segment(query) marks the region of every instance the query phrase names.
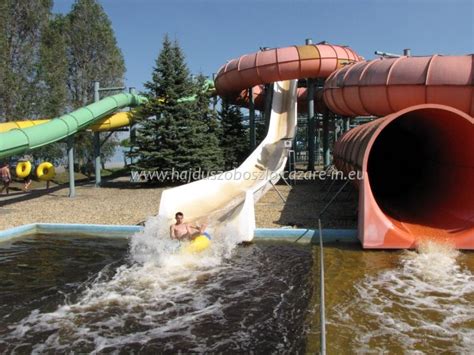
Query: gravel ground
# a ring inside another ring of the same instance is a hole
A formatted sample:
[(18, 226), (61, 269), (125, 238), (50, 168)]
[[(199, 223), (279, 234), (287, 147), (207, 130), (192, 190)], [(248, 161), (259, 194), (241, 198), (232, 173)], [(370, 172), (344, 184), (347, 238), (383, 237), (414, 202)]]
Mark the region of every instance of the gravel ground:
[[(104, 187), (97, 189), (89, 182), (76, 187), (76, 198), (68, 198), (68, 185), (53, 185), (49, 191), (38, 189), (32, 192), (26, 193), (16, 190), (12, 191), (9, 196), (0, 195), (0, 230), (34, 222), (114, 224), (137, 224), (143, 221), (149, 216), (157, 214), (161, 193), (165, 188), (141, 186), (130, 184), (123, 178), (107, 182)], [(284, 184), (277, 185), (278, 190), (286, 200), (284, 204), (276, 191), (272, 189), (256, 204), (256, 219), (258, 227), (278, 227), (287, 226), (317, 228), (317, 215), (330, 199), (329, 195), (323, 200), (330, 183), (326, 183), (319, 181), (297, 181), (295, 185), (291, 188)], [(328, 209), (322, 219), (324, 228), (356, 228), (356, 194), (351, 186), (347, 186), (344, 191)], [(331, 191), (336, 192), (341, 183), (337, 181), (332, 187)]]

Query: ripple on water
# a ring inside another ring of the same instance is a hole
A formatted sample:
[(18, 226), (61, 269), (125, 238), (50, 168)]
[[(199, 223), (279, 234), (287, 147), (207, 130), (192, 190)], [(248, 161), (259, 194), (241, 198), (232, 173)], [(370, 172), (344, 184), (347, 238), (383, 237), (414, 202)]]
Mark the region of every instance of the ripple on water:
[(354, 284), (353, 289), (342, 301), (335, 304), (329, 319), (331, 327), (340, 333), (332, 338), (333, 346), (337, 348), (337, 337), (344, 338), (343, 342), (355, 352), (392, 351), (445, 351), (465, 353), (474, 350), (474, 276), (465, 263), (467, 257), (472, 258), (472, 254), (463, 254), (447, 245), (426, 242), (416, 251), (405, 251), (400, 254), (398, 265), (378, 272), (371, 271)]
[[(303, 351), (305, 338), (305, 314), (311, 294), (311, 253), (309, 249), (283, 243), (260, 243), (230, 251), (222, 246), (218, 239), (213, 239), (215, 248), (200, 256), (178, 255), (168, 252), (174, 249), (167, 239), (155, 240), (149, 231), (141, 235), (142, 242), (132, 245), (132, 252), (127, 256), (126, 247), (122, 246), (121, 255), (114, 254), (115, 261), (108, 260), (88, 281), (77, 279), (73, 270), (69, 270), (71, 281), (66, 274), (62, 280), (66, 283), (72, 281), (69, 288), (63, 289), (60, 297), (54, 291), (60, 283), (50, 287), (42, 303), (31, 299), (21, 303), (25, 313), (0, 330), (0, 350), (8, 352), (13, 350), (41, 352), (60, 351), (92, 352), (119, 350), (144, 350), (160, 352), (193, 351), (197, 352), (210, 351)], [(55, 240), (29, 241), (28, 251), (37, 251), (45, 241), (50, 257), (53, 253), (57, 260), (43, 260), (53, 268), (56, 261), (65, 266), (73, 257), (70, 242), (80, 246), (80, 238), (69, 237)], [(96, 258), (88, 255), (84, 249), (75, 255), (78, 259), (85, 258), (93, 265), (100, 265), (100, 255), (107, 254), (108, 244), (96, 243), (97, 239), (85, 239), (96, 253)], [(86, 275), (86, 266), (79, 263)], [(151, 258), (154, 250), (160, 253)], [(36, 255), (38, 263), (42, 255)], [(19, 282), (16, 287), (26, 286)]]

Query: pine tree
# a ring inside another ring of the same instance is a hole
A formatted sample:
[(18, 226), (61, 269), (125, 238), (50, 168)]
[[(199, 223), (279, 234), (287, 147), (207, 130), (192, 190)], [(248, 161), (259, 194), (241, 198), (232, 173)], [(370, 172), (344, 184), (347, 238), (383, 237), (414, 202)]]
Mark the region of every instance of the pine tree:
[[(152, 79), (144, 84), (149, 101), (134, 111), (134, 118), (139, 125), (135, 145), (132, 149), (130, 156), (138, 160), (135, 167), (146, 169), (158, 169), (158, 167), (167, 167), (172, 165), (173, 161), (173, 152), (177, 147), (178, 143), (174, 136), (177, 129), (177, 124), (173, 110), (176, 105), (180, 93), (187, 94), (191, 92), (190, 88), (181, 88), (181, 92), (176, 92), (178, 85), (176, 85), (176, 73), (174, 61), (174, 50), (172, 44), (166, 35), (163, 41), (161, 52), (155, 62), (155, 66), (152, 75)], [(184, 73), (186, 82), (188, 74)]]
[(204, 124), (204, 129), (205, 133), (201, 145), (201, 165), (205, 171), (212, 171), (221, 170), (224, 166), (224, 160), (223, 151), (220, 146), (219, 139), (222, 135), (222, 127), (219, 122), (216, 112), (210, 108), (210, 103), (211, 97), (210, 93), (204, 90), (206, 79), (206, 77), (201, 74), (197, 76), (195, 84), (195, 107), (196, 105), (195, 116), (196, 121)]
[[(221, 162), (217, 138), (210, 125), (209, 106), (209, 98), (197, 88), (201, 79), (196, 83), (191, 80), (184, 56), (177, 42), (172, 43), (166, 34), (163, 41), (163, 47), (156, 61), (151, 80), (145, 84), (149, 102), (136, 111), (135, 117), (139, 124), (136, 142), (130, 156), (138, 159), (135, 168), (155, 170), (170, 170), (174, 169), (180, 171), (198, 170), (207, 171), (219, 169)], [(184, 99), (193, 96), (193, 99)]]
[(231, 104), (227, 101), (223, 100), (219, 114), (222, 127), (222, 133), (220, 143), (223, 152), (226, 169), (231, 169), (241, 164), (249, 154), (249, 147), (248, 136), (246, 131), (242, 124), (243, 116), (240, 110), (237, 106)]

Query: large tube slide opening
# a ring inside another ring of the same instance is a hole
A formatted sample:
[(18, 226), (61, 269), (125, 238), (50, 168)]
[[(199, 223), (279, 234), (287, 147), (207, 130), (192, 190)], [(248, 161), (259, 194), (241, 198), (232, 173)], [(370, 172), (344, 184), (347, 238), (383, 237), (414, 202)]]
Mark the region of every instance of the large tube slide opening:
[(451, 236), (456, 233), (474, 229), (474, 125), (471, 117), (453, 110), (425, 108), (406, 113), (392, 120), (377, 136), (368, 154), (367, 171), (371, 189), (378, 206), (394, 224), (412, 234), (422, 236)]

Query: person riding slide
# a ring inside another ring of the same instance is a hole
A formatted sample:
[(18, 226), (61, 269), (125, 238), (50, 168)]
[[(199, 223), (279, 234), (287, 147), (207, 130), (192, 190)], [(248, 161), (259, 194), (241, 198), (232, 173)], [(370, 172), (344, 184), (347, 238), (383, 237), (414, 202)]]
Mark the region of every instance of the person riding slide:
[(200, 235), (205, 235), (209, 238), (209, 234), (205, 231), (207, 226), (206, 224), (197, 225), (199, 224), (193, 225), (189, 223), (184, 222), (184, 214), (181, 212), (176, 212), (175, 217), (176, 223), (170, 226), (170, 238), (178, 240), (195, 240), (193, 239)]

